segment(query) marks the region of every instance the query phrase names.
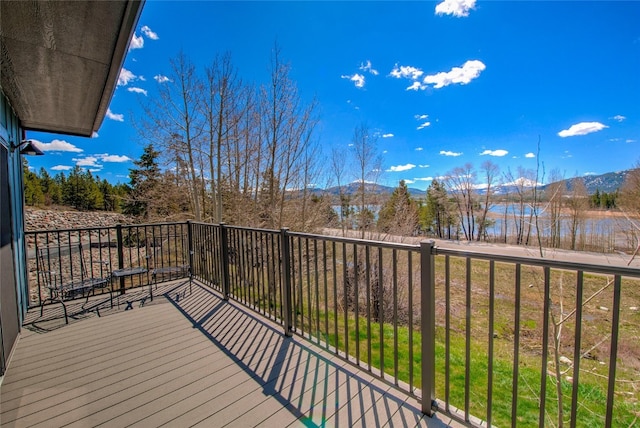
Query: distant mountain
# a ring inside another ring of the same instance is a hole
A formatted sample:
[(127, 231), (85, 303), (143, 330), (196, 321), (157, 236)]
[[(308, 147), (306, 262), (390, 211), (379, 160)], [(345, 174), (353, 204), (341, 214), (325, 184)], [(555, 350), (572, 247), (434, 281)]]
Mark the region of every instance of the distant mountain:
[[(620, 188), (630, 170), (613, 172), (597, 175), (591, 175), (563, 180), (566, 184), (568, 190), (570, 191), (575, 180), (583, 179), (589, 194), (593, 194), (598, 190), (601, 192), (611, 193)], [(519, 178), (514, 182), (494, 187), (494, 193), (498, 194), (513, 194), (519, 186), (530, 188), (535, 186), (535, 181), (523, 178)], [(366, 183), (365, 190), (367, 195), (390, 195), (394, 191), (395, 187), (385, 186), (380, 184)], [(356, 182), (341, 186), (342, 193), (351, 197), (358, 194), (361, 186)], [(337, 197), (340, 193), (340, 188), (336, 186), (325, 189), (314, 188), (312, 192), (318, 194), (329, 194)], [(426, 197), (426, 191), (409, 187), (408, 189), (411, 196), (417, 199)], [(484, 194), (487, 189), (481, 188), (477, 188), (478, 193)], [(540, 190), (544, 191), (549, 184), (539, 186)]]
[[(340, 187), (336, 186), (322, 190), (318, 189), (315, 190), (322, 193), (328, 193), (337, 197), (340, 193), (340, 188), (342, 188), (342, 193), (350, 196), (357, 195), (360, 190), (360, 183), (351, 183)], [(385, 186), (383, 185), (371, 183), (365, 183), (365, 192), (369, 195), (388, 195), (392, 194), (396, 187)], [(411, 196), (415, 198), (424, 198), (427, 191), (409, 187), (408, 189)]]
[[(544, 185), (539, 186), (539, 189), (543, 191), (552, 184), (564, 182), (568, 190), (571, 191), (576, 180), (583, 180), (589, 195), (593, 194), (598, 190), (601, 192), (612, 193), (621, 187), (626, 177), (630, 170), (625, 171), (613, 172), (597, 175), (589, 175), (582, 177), (575, 177)], [(525, 187), (531, 187), (535, 186), (535, 181), (522, 178), (512, 183), (496, 187), (496, 193), (501, 194), (514, 193), (519, 185), (521, 184)], [(517, 181), (524, 180), (520, 182)]]
[[(589, 175), (581, 178), (583, 180), (589, 194), (594, 194), (598, 190), (602, 192), (610, 193), (614, 192), (622, 186), (626, 176), (631, 170), (624, 170), (626, 171), (612, 172), (599, 175)], [(574, 182), (579, 178), (573, 178), (571, 179), (562, 180), (566, 183), (568, 189), (571, 190)]]

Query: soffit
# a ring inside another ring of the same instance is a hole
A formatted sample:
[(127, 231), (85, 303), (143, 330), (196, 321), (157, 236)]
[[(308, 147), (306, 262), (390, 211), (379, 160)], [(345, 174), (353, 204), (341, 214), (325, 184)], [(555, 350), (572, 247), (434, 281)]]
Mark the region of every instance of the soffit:
[(1, 0), (0, 5), (0, 51), (1, 67), (0, 84), (20, 120), (22, 128), (60, 133), (89, 136), (100, 127), (116, 86), (120, 70), (133, 32), (143, 5), (143, 1), (118, 0), (108, 1), (11, 1)]

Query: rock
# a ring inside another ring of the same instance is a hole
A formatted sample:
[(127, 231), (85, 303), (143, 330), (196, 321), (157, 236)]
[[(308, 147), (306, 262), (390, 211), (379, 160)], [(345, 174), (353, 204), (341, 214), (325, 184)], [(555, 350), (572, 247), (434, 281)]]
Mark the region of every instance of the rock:
[(572, 361), (568, 358), (565, 356), (560, 356), (559, 361), (564, 364), (571, 365), (572, 363)]
[(113, 226), (117, 224), (130, 224), (134, 221), (123, 214), (108, 212), (90, 212), (68, 211), (46, 210), (37, 209), (29, 207), (25, 207), (25, 231), (49, 230), (87, 228)]

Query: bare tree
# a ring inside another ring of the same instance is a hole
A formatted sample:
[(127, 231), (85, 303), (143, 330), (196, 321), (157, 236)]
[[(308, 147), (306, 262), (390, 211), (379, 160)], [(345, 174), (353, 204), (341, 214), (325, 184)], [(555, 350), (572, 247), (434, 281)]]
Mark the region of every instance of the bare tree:
[(549, 240), (548, 245), (552, 248), (561, 248), (562, 228), (562, 213), (564, 198), (567, 190), (566, 187), (566, 183), (558, 170), (554, 169), (551, 173), (550, 178), (551, 182), (547, 187), (546, 191), (547, 197), (547, 208), (546, 208), (549, 225)]
[(159, 97), (151, 99), (148, 105), (144, 106), (145, 116), (141, 133), (142, 138), (150, 142), (159, 149), (167, 162), (179, 169), (184, 166), (188, 175), (188, 191), (196, 220), (202, 219), (201, 204), (202, 188), (201, 171), (197, 167), (198, 155), (201, 151), (200, 138), (202, 127), (201, 118), (199, 114), (200, 93), (201, 85), (194, 66), (182, 51), (170, 63), (172, 71), (170, 79), (166, 82), (159, 84)]
[(206, 68), (206, 74), (202, 106), (205, 122), (206, 137), (208, 145), (207, 155), (209, 171), (212, 182), (212, 193), (213, 217), (216, 222), (221, 222), (223, 218), (222, 185), (223, 179), (223, 151), (229, 148), (230, 135), (238, 122), (243, 112), (238, 110), (238, 104), (237, 99), (240, 95), (242, 82), (238, 79), (236, 70), (232, 63), (231, 54), (227, 52), (222, 56), (216, 55), (211, 65)]
[(262, 130), (265, 144), (262, 183), (261, 189), (262, 197), (262, 221), (267, 227), (280, 228), (284, 224), (285, 200), (289, 188), (302, 171), (305, 150), (311, 139), (316, 123), (315, 113), (316, 105), (315, 100), (305, 105), (299, 96), (296, 85), (289, 77), (290, 66), (281, 61), (279, 48), (276, 43), (271, 58), (271, 76), (269, 85), (262, 88)]
[(583, 179), (576, 178), (571, 181), (571, 191), (567, 203), (569, 210), (570, 219), (569, 223), (570, 249), (574, 250), (578, 249), (578, 237), (579, 233), (584, 235), (586, 211), (588, 207), (588, 196), (586, 187)]
[(486, 180), (486, 189), (481, 213), (478, 219), (478, 231), (476, 240), (479, 241), (486, 235), (487, 217), (489, 211), (492, 203), (492, 197), (494, 192), (495, 184), (499, 171), (499, 166), (490, 161), (486, 161), (481, 165), (481, 170), (484, 180)]
[(346, 162), (347, 156), (345, 150), (333, 146), (330, 157), (330, 164), (331, 170), (335, 179), (338, 190), (338, 194), (341, 208), (339, 218), (343, 236), (346, 236), (346, 218), (348, 217), (348, 213), (343, 208), (343, 202), (345, 195), (344, 196), (343, 182), (346, 171)]
[(365, 232), (371, 219), (370, 212), (367, 208), (366, 197), (367, 192), (366, 189), (367, 183), (376, 183), (381, 170), (381, 158), (377, 150), (377, 140), (375, 136), (371, 134), (369, 129), (366, 123), (362, 123), (355, 128), (352, 140), (352, 144), (359, 188), (358, 192), (359, 198), (358, 222), (361, 233), (361, 238), (365, 239)]
[(451, 195), (457, 209), (462, 229), (466, 240), (470, 241), (474, 239), (476, 225), (475, 210), (477, 203), (477, 193), (475, 189), (476, 172), (470, 162), (461, 167), (457, 167), (448, 173), (443, 183)]

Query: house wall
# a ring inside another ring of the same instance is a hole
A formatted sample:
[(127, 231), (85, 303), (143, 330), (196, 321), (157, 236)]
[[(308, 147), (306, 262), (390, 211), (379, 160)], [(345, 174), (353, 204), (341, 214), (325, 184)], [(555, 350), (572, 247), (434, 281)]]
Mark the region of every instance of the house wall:
[(18, 120), (0, 87), (0, 334), (0, 377), (6, 369), (13, 347), (18, 336), (27, 305), (26, 255), (24, 243), (24, 216), (22, 162), (21, 156), (18, 149), (12, 151), (11, 144), (22, 141), (22, 134)]

